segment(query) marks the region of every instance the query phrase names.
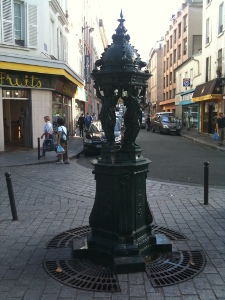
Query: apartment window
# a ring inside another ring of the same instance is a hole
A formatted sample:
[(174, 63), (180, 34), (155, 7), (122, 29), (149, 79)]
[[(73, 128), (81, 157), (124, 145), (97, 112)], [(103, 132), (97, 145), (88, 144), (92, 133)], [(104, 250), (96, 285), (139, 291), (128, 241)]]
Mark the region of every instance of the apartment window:
[(24, 1), (4, 0), (0, 0), (0, 13), (1, 27), (2, 29), (0, 37), (0, 43), (11, 45), (33, 47), (37, 48), (37, 6), (32, 4), (25, 5)]
[(174, 69), (173, 74), (173, 82), (176, 83), (176, 71)]
[(167, 43), (167, 52), (169, 52), (169, 41), (167, 41), (166, 45)]
[(182, 37), (181, 36), (181, 23), (179, 23), (178, 26), (178, 38)]
[(163, 66), (163, 70), (165, 73), (166, 69), (166, 62), (164, 60)]
[(183, 55), (186, 55), (187, 53), (187, 39), (186, 37), (183, 41)]
[(166, 77), (166, 87), (168, 87), (168, 74)]
[(170, 72), (170, 82), (169, 82), (171, 86), (172, 82), (172, 72)]
[(205, 81), (207, 82), (211, 80), (211, 57), (207, 57), (206, 60), (206, 76)]
[(176, 63), (176, 54), (177, 56), (176, 52), (176, 48), (173, 53), (173, 58), (174, 58), (173, 62)]
[(209, 17), (206, 21), (206, 43), (207, 45), (210, 41), (210, 22)]
[(183, 32), (187, 31), (187, 16), (186, 14), (183, 18)]
[(216, 73), (217, 73), (217, 77), (222, 77), (222, 49), (219, 49), (218, 52), (218, 61)]
[(166, 65), (168, 71), (169, 65), (169, 58), (167, 58), (167, 60)]
[(172, 67), (172, 54), (170, 54), (170, 67)]
[(177, 35), (177, 30), (174, 30), (174, 35), (173, 33), (174, 39), (174, 43), (176, 43)]
[(223, 23), (224, 7), (224, 3), (222, 2), (219, 6), (219, 15), (218, 30), (218, 34), (222, 33), (223, 31)]
[(170, 37), (170, 48), (172, 48), (172, 34)]
[(181, 57), (181, 44), (179, 44), (178, 47), (178, 61)]
[(164, 45), (164, 57), (166, 54), (166, 45)]

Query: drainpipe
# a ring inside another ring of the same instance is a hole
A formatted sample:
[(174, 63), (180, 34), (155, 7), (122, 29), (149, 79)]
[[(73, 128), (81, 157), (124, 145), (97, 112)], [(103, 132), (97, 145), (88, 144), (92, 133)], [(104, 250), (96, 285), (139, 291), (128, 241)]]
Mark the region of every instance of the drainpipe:
[[(190, 58), (198, 63), (198, 74), (192, 78), (192, 80), (196, 78), (201, 75), (199, 68), (199, 63), (200, 65), (199, 60), (195, 59), (193, 56)], [(200, 107), (198, 104), (198, 127), (197, 130), (199, 134), (200, 132)]]
[(199, 60), (195, 59), (193, 56), (190, 58), (198, 63), (198, 74), (192, 78), (192, 80), (197, 77), (201, 75), (201, 73), (199, 73)]

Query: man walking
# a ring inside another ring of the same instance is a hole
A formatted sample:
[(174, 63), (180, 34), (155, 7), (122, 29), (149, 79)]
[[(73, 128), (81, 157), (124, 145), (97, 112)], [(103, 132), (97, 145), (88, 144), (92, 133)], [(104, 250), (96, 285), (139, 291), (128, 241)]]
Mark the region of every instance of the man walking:
[(222, 146), (223, 144), (225, 129), (225, 117), (221, 111), (219, 114), (219, 117), (217, 119), (216, 130), (217, 128), (217, 133), (219, 137), (218, 142), (219, 146)]
[(83, 132), (85, 124), (84, 114), (82, 113), (78, 120), (78, 124), (80, 133), (80, 137), (83, 137)]
[(87, 128), (87, 131), (90, 126), (93, 120), (92, 121), (92, 116), (88, 114), (90, 113), (87, 112), (85, 119), (86, 130)]

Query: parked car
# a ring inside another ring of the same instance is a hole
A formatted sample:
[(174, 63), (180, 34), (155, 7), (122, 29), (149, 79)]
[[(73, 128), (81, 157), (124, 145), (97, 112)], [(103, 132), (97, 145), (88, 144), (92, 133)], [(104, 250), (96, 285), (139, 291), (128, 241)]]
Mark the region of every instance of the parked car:
[(180, 135), (181, 131), (181, 126), (180, 121), (173, 116), (169, 116), (163, 115), (158, 114), (152, 121), (151, 127), (153, 132), (157, 131), (160, 133), (173, 133), (177, 135)]
[[(107, 142), (104, 131), (103, 130), (102, 125), (100, 121), (96, 121), (92, 122), (88, 130), (85, 134), (84, 141), (83, 139), (84, 153), (85, 155), (93, 153), (96, 154), (100, 154), (101, 150), (103, 146)], [(121, 128), (120, 122), (116, 122), (114, 129), (115, 141), (116, 144), (121, 144), (122, 140), (123, 132)]]

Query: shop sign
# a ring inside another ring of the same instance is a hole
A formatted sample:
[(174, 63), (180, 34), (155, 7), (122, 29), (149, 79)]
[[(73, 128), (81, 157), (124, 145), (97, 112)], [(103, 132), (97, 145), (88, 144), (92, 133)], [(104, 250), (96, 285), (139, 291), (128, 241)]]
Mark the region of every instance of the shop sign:
[(56, 86), (55, 87), (56, 91), (62, 94), (64, 94), (71, 97), (75, 97), (74, 96), (76, 92), (77, 85), (73, 83), (68, 81), (64, 81), (58, 78), (57, 78), (56, 82)]
[(185, 101), (190, 100), (190, 102), (193, 96), (193, 93), (188, 93), (181, 96), (181, 101)]
[(6, 72), (0, 72), (0, 86), (18, 87), (29, 88), (51, 88), (51, 80), (46, 76), (47, 77), (34, 74), (16, 73)]
[(85, 78), (86, 84), (90, 84), (91, 83), (90, 68), (90, 55), (85, 55)]
[(183, 87), (189, 87), (190, 85), (190, 78), (184, 78), (183, 81)]

